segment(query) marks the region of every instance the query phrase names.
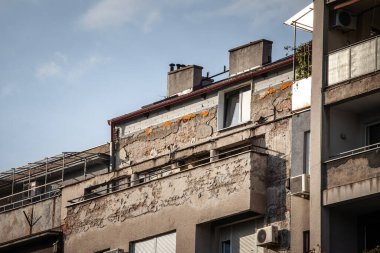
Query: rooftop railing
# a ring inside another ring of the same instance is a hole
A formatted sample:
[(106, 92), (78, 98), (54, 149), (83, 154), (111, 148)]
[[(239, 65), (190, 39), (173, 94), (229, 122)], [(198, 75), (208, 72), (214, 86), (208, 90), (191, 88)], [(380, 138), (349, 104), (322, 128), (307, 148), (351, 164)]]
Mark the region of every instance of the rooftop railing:
[(339, 83), (367, 74), (380, 70), (380, 35), (351, 45), (349, 46), (330, 53), (328, 56), (328, 85), (331, 85)]
[(21, 207), (39, 202), (48, 199), (61, 195), (60, 194), (61, 179), (56, 181), (47, 183), (43, 185), (32, 187), (28, 189), (0, 198), (0, 213), (16, 209)]

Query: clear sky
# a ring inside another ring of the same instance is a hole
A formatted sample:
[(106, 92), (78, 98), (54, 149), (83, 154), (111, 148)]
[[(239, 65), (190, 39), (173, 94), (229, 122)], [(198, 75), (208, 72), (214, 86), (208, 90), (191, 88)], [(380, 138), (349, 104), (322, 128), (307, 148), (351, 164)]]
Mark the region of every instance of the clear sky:
[[(144, 105), (164, 98), (166, 91), (166, 80), (169, 63), (196, 64), (204, 67), (204, 72), (219, 73), (228, 62), (228, 49), (262, 38), (274, 41), (273, 47), (274, 60), (285, 56), (284, 46), (293, 44), (293, 30), (283, 24), (285, 20), (309, 4), (310, 0), (95, 0), (0, 0), (0, 172), (67, 151), (79, 151), (108, 142), (110, 134), (107, 120), (137, 109)], [(300, 41), (309, 40), (311, 35), (300, 32)]]

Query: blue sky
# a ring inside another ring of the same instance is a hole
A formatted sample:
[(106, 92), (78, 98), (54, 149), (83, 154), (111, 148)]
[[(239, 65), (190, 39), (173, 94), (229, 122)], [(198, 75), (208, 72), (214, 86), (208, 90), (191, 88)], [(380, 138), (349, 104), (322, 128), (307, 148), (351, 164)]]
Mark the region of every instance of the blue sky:
[[(228, 62), (228, 49), (262, 38), (274, 41), (273, 47), (274, 60), (285, 56), (284, 46), (292, 44), (293, 35), (292, 29), (283, 25), (284, 21), (311, 2), (310, 0), (205, 0), (46, 0), (0, 0), (0, 171), (15, 167), (66, 151), (80, 151), (109, 141), (108, 119), (133, 111), (144, 105), (163, 98), (166, 93), (166, 78), (169, 63), (198, 64), (212, 74), (220, 72)], [(310, 35), (300, 32), (300, 41), (310, 40)]]

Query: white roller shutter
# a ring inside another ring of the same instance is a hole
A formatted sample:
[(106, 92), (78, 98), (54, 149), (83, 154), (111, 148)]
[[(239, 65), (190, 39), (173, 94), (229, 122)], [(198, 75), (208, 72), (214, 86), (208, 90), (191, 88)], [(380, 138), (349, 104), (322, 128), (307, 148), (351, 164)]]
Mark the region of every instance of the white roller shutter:
[(175, 253), (176, 251), (176, 233), (172, 233), (170, 234), (165, 235), (158, 237), (157, 236), (156, 253)]
[(134, 253), (154, 253), (155, 251), (155, 247), (156, 239), (154, 238), (151, 239), (135, 243), (134, 246)]
[(133, 253), (175, 253), (176, 251), (176, 233), (170, 233), (172, 234), (168, 234), (150, 239), (134, 243), (133, 246)]

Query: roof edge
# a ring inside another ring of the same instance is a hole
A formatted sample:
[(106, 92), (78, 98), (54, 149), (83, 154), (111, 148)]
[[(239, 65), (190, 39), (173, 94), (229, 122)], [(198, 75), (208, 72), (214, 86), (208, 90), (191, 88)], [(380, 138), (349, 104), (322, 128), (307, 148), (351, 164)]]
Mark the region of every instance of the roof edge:
[(223, 87), (236, 82), (240, 82), (277, 69), (289, 65), (293, 62), (292, 56), (289, 56), (276, 61), (257, 69), (236, 75), (220, 81), (213, 84), (184, 95), (175, 97), (173, 99), (165, 100), (159, 103), (146, 107), (140, 109), (111, 119), (107, 121), (109, 125), (113, 125), (117, 123), (121, 123), (125, 121), (142, 115), (165, 107), (171, 105), (193, 98), (197, 97), (204, 94), (217, 90)]

